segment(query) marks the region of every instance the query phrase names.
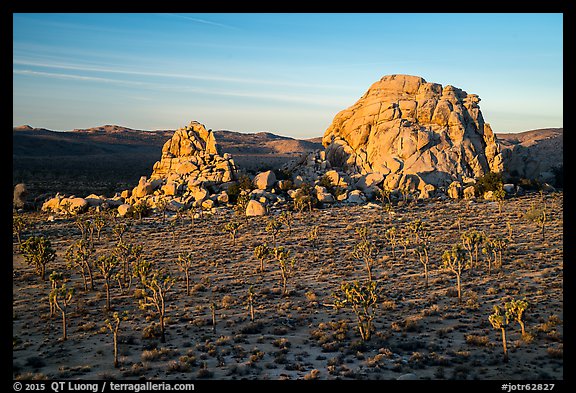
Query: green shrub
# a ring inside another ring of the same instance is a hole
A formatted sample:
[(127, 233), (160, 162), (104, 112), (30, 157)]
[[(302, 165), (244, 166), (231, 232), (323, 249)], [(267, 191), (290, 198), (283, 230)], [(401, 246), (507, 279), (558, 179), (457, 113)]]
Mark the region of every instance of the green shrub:
[(500, 173), (490, 172), (485, 175), (477, 179), (475, 186), (474, 184), (475, 190), (477, 195), (482, 195), (488, 191), (496, 191), (502, 187), (503, 183), (503, 175)]

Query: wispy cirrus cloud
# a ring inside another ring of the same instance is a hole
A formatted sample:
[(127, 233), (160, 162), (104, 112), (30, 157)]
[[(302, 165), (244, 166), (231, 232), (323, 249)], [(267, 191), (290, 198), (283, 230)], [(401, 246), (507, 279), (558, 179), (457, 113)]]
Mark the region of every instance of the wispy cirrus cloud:
[(130, 86), (135, 86), (153, 91), (164, 91), (184, 93), (192, 93), (204, 95), (247, 98), (267, 101), (271, 100), (275, 101), (295, 103), (325, 107), (338, 107), (342, 104), (338, 102), (337, 97), (317, 95), (312, 96), (308, 95), (301, 95), (285, 93), (274, 93), (250, 91), (241, 91), (214, 89), (205, 89), (192, 86), (178, 85), (169, 85), (156, 83), (129, 81), (117, 79), (78, 75), (74, 74), (46, 72), (25, 69), (21, 70), (13, 70), (13, 74), (27, 76), (79, 81), (84, 82), (95, 82), (111, 84), (115, 84), (123, 87)]
[(327, 89), (341, 89), (343, 86), (335, 85), (315, 84), (311, 83), (301, 82), (247, 78), (231, 77), (219, 75), (201, 74), (188, 74), (161, 72), (130, 70), (126, 70), (114, 68), (90, 66), (84, 65), (65, 63), (54, 63), (33, 61), (18, 59), (14, 59), (12, 64), (18, 65), (45, 68), (81, 71), (120, 74), (136, 76), (145, 76), (169, 78), (184, 79), (238, 83), (249, 84), (266, 85), (292, 87), (322, 88)]
[(173, 13), (168, 13), (166, 14), (159, 14), (162, 15), (166, 15), (183, 19), (194, 22), (195, 23), (209, 25), (227, 29), (234, 30), (241, 30), (237, 27), (233, 26), (216, 22), (208, 20), (195, 17), (192, 17), (185, 15)]

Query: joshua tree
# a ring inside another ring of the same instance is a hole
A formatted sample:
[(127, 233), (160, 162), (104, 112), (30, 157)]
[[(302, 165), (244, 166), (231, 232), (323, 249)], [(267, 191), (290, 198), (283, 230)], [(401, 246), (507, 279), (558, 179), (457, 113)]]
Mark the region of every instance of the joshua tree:
[(506, 195), (506, 193), (504, 189), (503, 190), (503, 185), (501, 182), (498, 187), (494, 192), (493, 190), (493, 196), (497, 203), (498, 204), (499, 214), (500, 215), (502, 214), (502, 210), (504, 203)]
[(122, 241), (118, 241), (112, 253), (118, 258), (119, 268), (115, 276), (122, 294), (130, 290), (132, 284), (133, 272), (135, 268), (143, 258), (143, 246), (126, 243)]
[(150, 212), (150, 207), (147, 200), (143, 199), (137, 203), (133, 205), (134, 212), (138, 219), (138, 221), (141, 221), (143, 217), (147, 216)]
[(151, 272), (150, 278), (145, 279), (143, 282), (145, 289), (145, 298), (140, 301), (140, 307), (144, 309), (150, 307), (155, 308), (158, 314), (161, 334), (161, 342), (165, 343), (165, 325), (166, 305), (167, 297), (171, 289), (175, 282), (175, 279), (166, 274), (162, 270), (156, 269)]
[(22, 244), (21, 239), (21, 234), (27, 229), (28, 225), (27, 220), (26, 222), (25, 218), (20, 215), (13, 215), (13, 235), (15, 235), (19, 246)]
[(368, 281), (361, 284), (356, 280), (352, 283), (342, 283), (338, 292), (334, 294), (335, 300), (334, 306), (338, 309), (346, 307), (350, 307), (356, 315), (358, 328), (361, 337), (363, 341), (368, 341), (374, 328), (373, 325), (373, 320), (375, 316), (375, 309), (380, 299), (380, 291), (376, 281)]
[(66, 200), (60, 204), (60, 208), (64, 211), (66, 217), (70, 217), (72, 214), (72, 205), (70, 201), (68, 200)]
[(391, 194), (391, 190), (384, 186), (383, 188), (378, 188), (378, 193), (377, 191), (376, 199), (380, 201), (384, 210), (386, 204), (391, 205), (391, 200), (390, 198)]
[(185, 253), (179, 253), (177, 263), (179, 270), (183, 272), (185, 275), (186, 293), (188, 297), (190, 294), (190, 280), (189, 276), (190, 274), (190, 270), (192, 266), (193, 256), (192, 252)]
[(74, 288), (68, 288), (65, 282), (60, 287), (56, 286), (52, 291), (50, 295), (51, 301), (62, 314), (62, 320), (63, 334), (62, 339), (67, 341), (67, 310), (70, 303), (73, 297), (74, 293)]
[(547, 220), (546, 205), (544, 204), (540, 209), (533, 205), (525, 214), (524, 217), (529, 220), (539, 225), (541, 229), (542, 237), (542, 241), (546, 240), (545, 239), (545, 225)]
[(286, 249), (282, 246), (273, 248), (273, 254), (280, 267), (280, 272), (282, 277), (283, 287), (282, 294), (287, 296), (287, 283), (288, 277), (292, 274), (295, 261), (295, 258), (290, 259), (291, 251), (288, 249)]
[(20, 245), (20, 249), (28, 265), (34, 265), (36, 272), (41, 278), (43, 280), (45, 280), (45, 272), (46, 264), (53, 262), (55, 260), (56, 254), (55, 250), (51, 247), (51, 243), (47, 238), (43, 237), (32, 236), (25, 241)]
[[(496, 237), (492, 238), (486, 237), (483, 244), (482, 253), (488, 257), (488, 261), (489, 265), (488, 268), (490, 274), (491, 268), (490, 263), (493, 262), (495, 268), (501, 268), (503, 259), (502, 258), (503, 251), (507, 248), (508, 242), (506, 238), (500, 237)], [(492, 254), (492, 258), (490, 258), (490, 253)]]
[(357, 236), (358, 235), (361, 241), (368, 241), (368, 228), (365, 226), (367, 225), (362, 225), (361, 227), (355, 228), (355, 232)]
[(274, 244), (275, 248), (277, 244), (276, 241), (276, 237), (282, 227), (282, 223), (277, 220), (274, 218), (270, 218), (267, 223), (265, 230), (269, 233), (271, 234)]
[(260, 260), (260, 271), (264, 273), (264, 261), (270, 254), (271, 256), (272, 250), (268, 247), (267, 243), (265, 243), (261, 245), (256, 246), (254, 250), (254, 256)]
[(525, 331), (525, 325), (523, 320), (524, 314), (529, 305), (526, 299), (520, 300), (513, 300), (505, 303), (506, 314), (508, 319), (517, 321), (520, 324), (522, 337), (525, 337), (526, 332)]
[(233, 242), (233, 246), (235, 246), (235, 241), (238, 230), (242, 224), (240, 222), (232, 221), (234, 222), (229, 222), (225, 224), (223, 228), (224, 232), (229, 233)]
[(94, 227), (92, 221), (89, 220), (83, 217), (78, 217), (75, 221), (76, 226), (79, 228), (81, 232), (82, 240), (87, 240), (91, 242), (93, 241), (93, 237)]
[(486, 237), (484, 233), (473, 230), (469, 230), (461, 235), (461, 238), (463, 246), (468, 252), (470, 261), (470, 266), (475, 266), (478, 262), (478, 252), (482, 243), (484, 243)]
[(84, 288), (86, 292), (88, 289), (88, 278), (90, 282), (90, 289), (94, 290), (94, 283), (92, 269), (92, 256), (94, 252), (94, 244), (88, 240), (81, 239), (73, 243), (67, 250), (65, 256), (69, 268), (77, 267), (83, 278)]
[(126, 232), (128, 229), (130, 225), (127, 223), (117, 223), (113, 228), (113, 234), (118, 238), (118, 242), (122, 242), (123, 240), (123, 236)]
[(372, 281), (372, 267), (375, 263), (376, 256), (377, 252), (376, 246), (372, 242), (368, 240), (363, 240), (356, 244), (353, 253), (353, 257), (364, 262), (368, 275), (368, 281)]
[(504, 312), (500, 306), (494, 305), (494, 313), (489, 316), (489, 320), (492, 325), (495, 329), (500, 329), (502, 336), (502, 341), (504, 356), (504, 362), (508, 362), (508, 357), (506, 337), (506, 328), (509, 323), (509, 317), (508, 313)]
[(254, 305), (254, 299), (255, 295), (253, 287), (253, 285), (250, 285), (248, 289), (247, 296), (247, 304), (250, 315), (250, 319), (253, 323), (255, 318)]
[(281, 224), (285, 225), (288, 229), (289, 235), (291, 235), (291, 231), (293, 222), (293, 216), (292, 212), (285, 210), (286, 211), (282, 211), (278, 218), (278, 220)]
[(428, 287), (428, 275), (429, 255), (429, 251), (430, 243), (427, 237), (421, 241), (416, 247), (415, 251), (418, 255), (419, 259), (421, 263), (424, 267), (425, 281), (425, 286)]
[(121, 314), (117, 313), (119, 312), (114, 312), (112, 316), (112, 320), (108, 319), (105, 320), (105, 325), (110, 331), (113, 335), (114, 357), (114, 367), (117, 368), (119, 367), (118, 354), (118, 335), (120, 328), (121, 321), (127, 320), (127, 316), (128, 314), (126, 310)]
[(397, 232), (396, 227), (392, 226), (392, 227), (387, 229), (384, 234), (385, 239), (389, 242), (392, 250), (392, 256), (395, 260), (396, 257), (395, 254), (395, 250), (397, 243), (397, 236), (396, 238)]
[(159, 272), (152, 260), (147, 260), (142, 257), (132, 261), (132, 275), (139, 280), (141, 288), (146, 288), (148, 284), (152, 279), (155, 273)]
[(164, 224), (165, 223), (167, 206), (168, 206), (168, 202), (167, 199), (163, 198), (160, 198), (156, 203), (156, 208), (159, 213), (161, 213), (162, 217), (162, 224)]
[(443, 266), (444, 269), (448, 270), (456, 275), (457, 283), (458, 302), (461, 303), (461, 277), (462, 271), (469, 268), (465, 261), (464, 251), (460, 245), (460, 244), (452, 245), (452, 249), (449, 251), (445, 251), (442, 256)]
[(414, 238), (414, 242), (417, 243), (422, 239), (420, 239), (420, 235), (425, 228), (425, 224), (419, 219), (417, 219), (407, 225), (408, 230), (411, 232)]
[(115, 272), (119, 265), (118, 258), (113, 254), (100, 256), (96, 261), (96, 266), (99, 270), (104, 280), (104, 284), (106, 293), (106, 311), (110, 311), (110, 280), (115, 276)]
[(308, 240), (310, 241), (313, 254), (313, 258), (315, 262), (317, 260), (317, 256), (316, 252), (318, 245), (318, 234), (319, 226), (314, 226), (307, 235)]
[(506, 224), (507, 224), (508, 236), (508, 241), (511, 242), (513, 241), (513, 227), (510, 222), (511, 221), (507, 221)]
[(63, 282), (64, 278), (63, 274), (55, 271), (54, 271), (50, 274), (49, 279), (51, 283), (51, 291), (49, 295), (50, 316), (51, 318), (55, 315), (56, 311), (56, 306), (53, 299), (52, 292), (57, 289), (58, 286)]
[(105, 227), (107, 223), (106, 216), (102, 214), (99, 214), (93, 218), (93, 225), (96, 230), (97, 238), (98, 242), (100, 239), (101, 232), (104, 227)]

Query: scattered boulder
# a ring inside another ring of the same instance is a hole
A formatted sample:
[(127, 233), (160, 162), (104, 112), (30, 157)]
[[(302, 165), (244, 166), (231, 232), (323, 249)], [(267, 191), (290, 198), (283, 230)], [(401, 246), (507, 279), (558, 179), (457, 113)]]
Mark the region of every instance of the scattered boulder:
[(476, 190), (474, 186), (468, 186), (463, 189), (463, 195), (464, 199), (474, 199), (476, 196)]
[(13, 205), (14, 209), (22, 209), (24, 208), (26, 204), (26, 200), (28, 193), (26, 187), (24, 183), (19, 183), (14, 187), (13, 198)]
[(396, 378), (398, 380), (418, 380), (418, 378), (415, 374), (411, 373), (406, 373), (408, 374), (404, 374)]
[(461, 197), (462, 191), (462, 185), (457, 181), (453, 181), (449, 186), (447, 192), (448, 196), (453, 199), (458, 199)]
[(136, 198), (142, 198), (153, 193), (154, 189), (153, 185), (149, 182), (147, 180), (146, 176), (142, 176), (139, 181), (138, 185), (132, 190), (132, 196)]
[(132, 205), (128, 204), (120, 204), (117, 209), (119, 218), (120, 217), (124, 217), (133, 213), (134, 211)]
[(266, 215), (266, 208), (259, 202), (255, 200), (250, 200), (247, 205), (245, 214), (247, 215), (245, 216), (262, 216)]
[(264, 190), (272, 188), (276, 181), (276, 177), (273, 171), (269, 170), (269, 171), (258, 173), (253, 180), (253, 184), (257, 189)]
[(345, 202), (351, 204), (362, 204), (366, 202), (366, 199), (363, 193), (359, 190), (354, 190), (350, 192), (349, 192)]
[(178, 187), (178, 186), (176, 183), (172, 182), (168, 182), (168, 183), (162, 186), (161, 188), (164, 194), (168, 196), (173, 196), (177, 195)]
[(513, 184), (505, 184), (503, 185), (503, 189), (506, 193), (510, 194), (513, 194), (515, 191), (515, 185)]

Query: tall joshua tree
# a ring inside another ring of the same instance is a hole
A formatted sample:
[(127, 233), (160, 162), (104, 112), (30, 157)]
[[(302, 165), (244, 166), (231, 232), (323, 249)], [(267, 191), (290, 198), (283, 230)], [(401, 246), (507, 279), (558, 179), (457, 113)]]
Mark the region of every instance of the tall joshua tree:
[(176, 280), (159, 269), (156, 269), (151, 272), (150, 278), (146, 278), (142, 283), (145, 288), (145, 295), (144, 299), (140, 301), (140, 308), (145, 309), (150, 307), (155, 309), (158, 315), (161, 333), (161, 342), (165, 343), (165, 322), (167, 297)]
[(32, 236), (21, 244), (20, 249), (28, 265), (34, 265), (36, 272), (42, 280), (45, 280), (45, 275), (46, 265), (54, 261), (56, 256), (56, 251), (51, 247), (51, 243), (47, 238), (43, 237)]
[(68, 308), (73, 297), (74, 293), (74, 288), (68, 287), (66, 283), (62, 283), (61, 286), (56, 286), (52, 291), (50, 295), (51, 301), (55, 306), (62, 314), (62, 340), (67, 340), (67, 316)]
[(469, 267), (465, 260), (464, 251), (460, 244), (455, 244), (450, 251), (445, 251), (442, 256), (443, 268), (455, 274), (457, 280), (457, 284), (458, 302), (461, 303), (461, 275), (463, 271), (468, 269)]

